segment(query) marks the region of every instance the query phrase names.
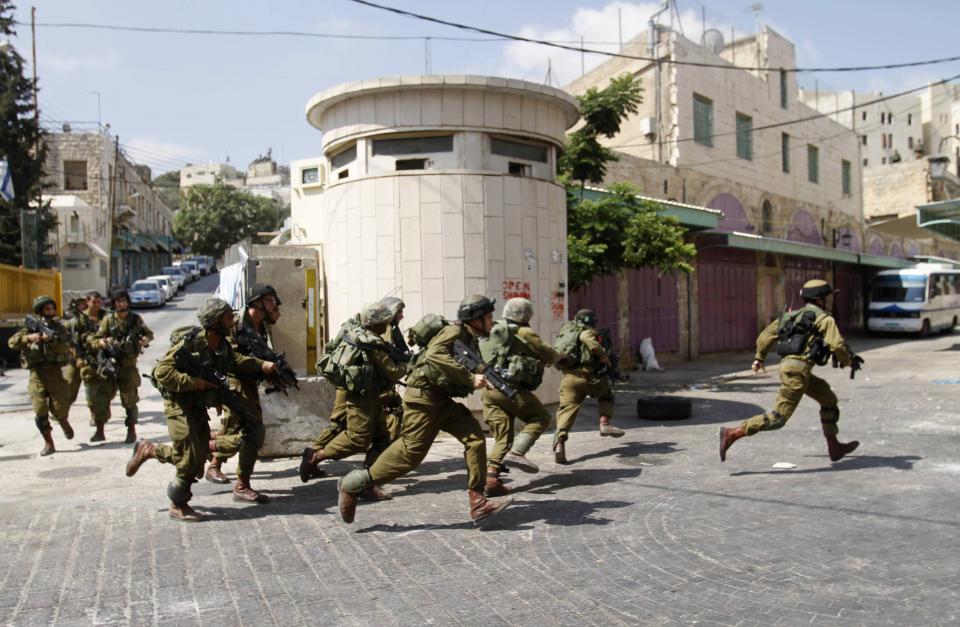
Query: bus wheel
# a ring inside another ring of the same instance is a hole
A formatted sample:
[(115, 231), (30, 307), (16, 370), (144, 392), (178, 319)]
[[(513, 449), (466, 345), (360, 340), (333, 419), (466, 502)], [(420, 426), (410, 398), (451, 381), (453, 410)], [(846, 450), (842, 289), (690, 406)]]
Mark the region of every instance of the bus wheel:
[(925, 338), (929, 336), (931, 332), (931, 329), (929, 319), (924, 319), (922, 325), (920, 332), (920, 337)]

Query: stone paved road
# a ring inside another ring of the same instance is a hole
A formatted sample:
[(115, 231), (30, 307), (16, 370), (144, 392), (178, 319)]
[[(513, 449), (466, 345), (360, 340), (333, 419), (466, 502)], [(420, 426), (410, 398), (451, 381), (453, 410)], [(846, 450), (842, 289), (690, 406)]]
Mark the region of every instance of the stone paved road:
[[(398, 497), (385, 503), (360, 504), (355, 524), (345, 525), (336, 514), (335, 480), (356, 461), (330, 464), (332, 477), (301, 485), (292, 459), (262, 460), (253, 483), (274, 498), (270, 505), (252, 506), (232, 502), (228, 487), (199, 483), (193, 504), (210, 518), (192, 526), (168, 520), (164, 492), (172, 469), (150, 462), (131, 480), (122, 475), (130, 447), (116, 442), (124, 429), (119, 422), (108, 427), (109, 443), (89, 446), (86, 421), (79, 421), (78, 437), (49, 458), (35, 457), (41, 444), (28, 413), (4, 412), (0, 454), (0, 622), (19, 625), (52, 624), (348, 624), (593, 625), (956, 624), (960, 619), (958, 404), (960, 384), (933, 382), (960, 378), (960, 335), (925, 339), (856, 339), (867, 368), (852, 382), (845, 371), (820, 368), (841, 398), (841, 437), (863, 442), (854, 456), (833, 465), (827, 458), (814, 403), (805, 401), (784, 430), (737, 441), (723, 465), (717, 458), (717, 427), (744, 418), (772, 402), (777, 383), (774, 367), (768, 377), (748, 377), (749, 354), (673, 366), (661, 373), (639, 373), (619, 392), (615, 422), (628, 429), (622, 439), (600, 438), (595, 431), (596, 404), (587, 402), (569, 446), (571, 466), (554, 465), (546, 438), (531, 453), (543, 468), (538, 475), (510, 474), (518, 501), (480, 530), (468, 521), (464, 470), (457, 442), (438, 440), (420, 470), (388, 486)], [(694, 417), (689, 421), (653, 423), (636, 419), (635, 400), (640, 390), (679, 393), (694, 398)], [(166, 435), (155, 394), (145, 401), (143, 433), (157, 441)], [(797, 464), (794, 470), (773, 470), (780, 461)]]

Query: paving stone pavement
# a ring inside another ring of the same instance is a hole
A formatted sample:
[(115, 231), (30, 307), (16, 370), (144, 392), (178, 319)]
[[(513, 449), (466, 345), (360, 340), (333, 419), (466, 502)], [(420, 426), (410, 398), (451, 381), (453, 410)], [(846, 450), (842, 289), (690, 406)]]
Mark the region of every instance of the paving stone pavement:
[[(778, 385), (774, 362), (767, 377), (749, 377), (750, 353), (667, 366), (665, 372), (636, 373), (618, 389), (615, 423), (628, 431), (623, 439), (601, 438), (596, 431), (596, 402), (586, 402), (568, 446), (569, 466), (554, 464), (546, 435), (530, 453), (542, 472), (508, 474), (517, 502), (479, 529), (469, 519), (461, 445), (446, 436), (437, 442), (419, 470), (387, 486), (396, 496), (392, 501), (360, 504), (354, 525), (343, 524), (336, 512), (336, 478), (359, 462), (359, 458), (328, 464), (331, 477), (300, 484), (296, 459), (261, 460), (252, 482), (274, 500), (265, 506), (232, 502), (229, 486), (198, 482), (192, 504), (209, 518), (200, 524), (179, 524), (167, 518), (165, 488), (173, 469), (150, 461), (131, 479), (122, 474), (131, 446), (122, 444), (122, 420), (109, 423), (106, 444), (89, 445), (85, 411), (73, 420), (78, 436), (69, 443), (56, 431), (57, 454), (39, 459), (40, 438), (27, 411), (1, 412), (0, 453), (0, 622), (15, 625), (375, 624), (566, 625), (956, 624), (960, 619), (957, 480), (959, 473), (958, 383), (933, 383), (960, 378), (960, 335), (927, 338), (856, 338), (854, 345), (868, 361), (853, 382), (846, 371), (819, 368), (840, 396), (841, 439), (860, 439), (860, 449), (840, 463), (828, 461), (814, 402), (807, 398), (783, 430), (737, 441), (722, 465), (717, 456), (717, 430), (771, 406)], [(637, 395), (654, 392), (692, 397), (695, 411), (691, 420), (651, 422), (636, 419)], [(156, 442), (166, 438), (158, 397), (145, 386), (141, 432)], [(793, 470), (773, 470), (776, 461), (797, 464)]]

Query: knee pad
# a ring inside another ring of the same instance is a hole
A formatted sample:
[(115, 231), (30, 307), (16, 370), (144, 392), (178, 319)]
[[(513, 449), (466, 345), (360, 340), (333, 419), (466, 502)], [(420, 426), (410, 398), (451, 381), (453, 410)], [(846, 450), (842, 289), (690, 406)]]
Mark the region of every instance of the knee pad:
[(182, 505), (187, 503), (192, 497), (192, 495), (189, 484), (183, 485), (184, 481), (176, 477), (167, 487), (167, 495), (171, 502), (177, 505)]
[(38, 429), (41, 433), (45, 433), (48, 431), (52, 430), (49, 420), (49, 416), (45, 415), (43, 416), (35, 416), (35, 423)]
[(356, 494), (374, 486), (373, 482), (368, 470), (365, 468), (350, 471), (344, 477), (342, 483), (342, 488), (347, 492), (351, 494)]
[(772, 410), (769, 414), (764, 416), (764, 425), (762, 430), (777, 430), (783, 427), (788, 420), (776, 411)]
[(822, 424), (836, 424), (838, 421), (840, 413), (838, 407), (822, 407), (820, 410), (820, 420)]
[(523, 456), (530, 450), (534, 443), (534, 438), (527, 433), (521, 432), (515, 436), (513, 445), (511, 449), (515, 454)]

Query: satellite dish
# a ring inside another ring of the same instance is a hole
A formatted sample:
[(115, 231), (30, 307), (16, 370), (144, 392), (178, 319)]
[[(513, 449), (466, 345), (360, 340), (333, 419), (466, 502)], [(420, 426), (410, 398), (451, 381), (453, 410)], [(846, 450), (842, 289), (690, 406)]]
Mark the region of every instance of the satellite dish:
[(701, 46), (711, 50), (715, 55), (719, 55), (724, 47), (724, 39), (722, 33), (716, 29), (708, 29), (702, 34)]

